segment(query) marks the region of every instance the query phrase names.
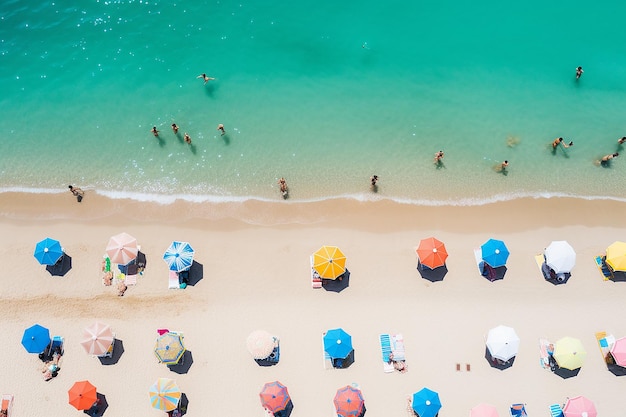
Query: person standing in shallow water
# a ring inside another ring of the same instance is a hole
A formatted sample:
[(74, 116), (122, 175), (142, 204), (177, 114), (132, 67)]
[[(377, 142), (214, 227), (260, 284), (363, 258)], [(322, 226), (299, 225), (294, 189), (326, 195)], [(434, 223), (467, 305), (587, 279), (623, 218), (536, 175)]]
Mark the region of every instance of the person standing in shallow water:
[(177, 134), (179, 129), (179, 127), (175, 124), (177, 123), (172, 123), (171, 127), (174, 133)]
[(192, 142), (192, 141), (189, 134), (187, 133), (185, 133), (184, 136), (184, 140), (187, 144), (191, 144)]
[(582, 67), (580, 66), (579, 65), (576, 69), (576, 79), (580, 79), (583, 73), (584, 72)]
[(152, 132), (155, 137), (158, 137), (159, 132), (156, 127), (157, 126), (153, 126), (151, 130), (151, 134)]
[(226, 133), (225, 130), (224, 125), (220, 123), (219, 125), (218, 123), (217, 130), (219, 130), (220, 131), (222, 136)]

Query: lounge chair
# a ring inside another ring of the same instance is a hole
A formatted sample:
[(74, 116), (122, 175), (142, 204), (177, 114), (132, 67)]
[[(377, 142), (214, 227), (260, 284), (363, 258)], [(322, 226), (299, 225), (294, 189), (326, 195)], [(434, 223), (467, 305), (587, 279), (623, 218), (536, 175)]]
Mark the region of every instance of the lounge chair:
[(335, 369), (333, 365), (333, 361), (329, 354), (328, 354), (324, 348), (324, 341), (323, 339), (326, 333), (322, 333), (322, 343), (323, 359), (323, 363), (324, 369), (329, 370)]
[(311, 275), (311, 282), (312, 288), (316, 289), (318, 288), (322, 288), (322, 279), (313, 266), (313, 256), (310, 257)]
[(180, 289), (180, 285), (178, 273), (170, 270), (169, 273), (168, 289)]
[(540, 365), (545, 369), (551, 370), (550, 358), (550, 354), (548, 352), (548, 347), (551, 343), (547, 340), (545, 339), (541, 339), (539, 340), (540, 352)]
[(615, 338), (612, 334), (608, 334), (605, 332), (597, 332), (595, 335), (599, 347), (604, 360), (608, 365), (607, 358), (610, 357), (610, 352), (612, 347), (615, 342)]
[(551, 417), (563, 417), (563, 412), (561, 406), (558, 404), (553, 404), (549, 406)]
[(524, 404), (512, 404), (510, 408), (510, 413), (511, 417), (527, 417), (528, 415), (526, 412)]
[(603, 278), (605, 281), (613, 278), (613, 274), (611, 270), (606, 263), (605, 260), (606, 257), (603, 255), (597, 255), (595, 258), (595, 262), (600, 272), (603, 276)]
[(394, 371), (394, 367), (392, 362), (390, 359), (390, 354), (392, 353), (391, 338), (390, 334), (380, 334), (379, 337), (381, 348), (383, 364), (383, 369), (385, 373), (390, 373)]
[(112, 358), (113, 356), (115, 341), (115, 334), (113, 334), (113, 339), (110, 346), (104, 354), (98, 356), (98, 357), (103, 358)]
[(137, 281), (138, 271), (137, 265), (136, 264), (132, 264), (128, 266), (126, 273), (125, 279), (125, 283), (127, 286), (132, 285), (136, 285)]
[(14, 399), (13, 395), (7, 394), (3, 394), (2, 397), (0, 409), (6, 416), (10, 417), (12, 414), (13, 399)]
[(393, 359), (396, 361), (405, 361), (405, 353), (404, 342), (402, 334), (397, 334), (392, 337), (393, 343), (392, 354), (393, 352)]

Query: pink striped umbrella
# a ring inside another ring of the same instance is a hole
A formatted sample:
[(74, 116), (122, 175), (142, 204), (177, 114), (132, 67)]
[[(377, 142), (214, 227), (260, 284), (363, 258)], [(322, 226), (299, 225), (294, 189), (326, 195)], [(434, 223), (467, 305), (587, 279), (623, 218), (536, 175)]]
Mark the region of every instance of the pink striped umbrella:
[(597, 412), (595, 406), (593, 402), (587, 398), (583, 396), (576, 396), (578, 397), (569, 398), (563, 408), (564, 417), (597, 417)]
[(474, 407), (470, 411), (470, 417), (500, 417), (495, 407), (486, 403), (482, 403)]
[(617, 339), (611, 349), (611, 353), (617, 365), (624, 367), (626, 367), (626, 337), (622, 337), (624, 338)]

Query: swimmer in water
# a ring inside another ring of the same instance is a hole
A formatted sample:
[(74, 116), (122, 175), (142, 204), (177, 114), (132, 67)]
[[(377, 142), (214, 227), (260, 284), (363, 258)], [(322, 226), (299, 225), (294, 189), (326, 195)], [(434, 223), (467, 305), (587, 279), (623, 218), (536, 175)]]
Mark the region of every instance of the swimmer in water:
[(205, 73), (203, 73), (196, 77), (198, 78), (202, 78), (204, 80), (204, 84), (205, 84), (210, 80), (214, 80), (215, 78), (207, 76), (207, 74)]
[(584, 72), (582, 67), (580, 66), (579, 65), (576, 69), (576, 78), (577, 80), (580, 79), (580, 78)]
[(158, 137), (159, 132), (156, 127), (157, 126), (153, 126), (151, 130), (151, 134), (152, 132), (155, 137)]
[(172, 123), (171, 127), (174, 133), (177, 134), (179, 129), (179, 127), (175, 124), (177, 123)]
[(192, 141), (189, 134), (187, 133), (185, 133), (184, 136), (184, 140), (187, 144), (191, 144), (192, 142)]

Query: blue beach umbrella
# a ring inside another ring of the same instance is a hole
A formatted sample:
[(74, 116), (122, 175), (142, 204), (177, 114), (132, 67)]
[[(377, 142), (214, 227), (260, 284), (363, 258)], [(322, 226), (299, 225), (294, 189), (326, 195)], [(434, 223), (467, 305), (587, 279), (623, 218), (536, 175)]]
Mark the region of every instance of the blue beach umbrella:
[(189, 269), (193, 263), (194, 251), (189, 243), (185, 242), (174, 241), (164, 253), (163, 258), (168, 265), (170, 270), (180, 272)]
[(36, 324), (26, 329), (24, 332), (22, 340), (22, 344), (29, 353), (42, 353), (51, 342), (50, 334), (48, 329), (38, 324)]
[(37, 243), (34, 253), (34, 256), (38, 261), (41, 265), (53, 265), (60, 259), (63, 254), (63, 250), (58, 240), (47, 238)]
[(345, 359), (353, 349), (352, 345), (351, 336), (342, 329), (338, 328), (327, 331), (323, 338), (324, 350), (332, 359)]
[(505, 265), (510, 253), (503, 241), (494, 239), (490, 239), (481, 246), (481, 252), (482, 260), (494, 268), (497, 268)]
[(412, 407), (415, 413), (420, 417), (435, 417), (441, 408), (441, 404), (438, 393), (435, 392), (427, 388), (424, 388), (419, 391), (413, 394), (412, 401)]

